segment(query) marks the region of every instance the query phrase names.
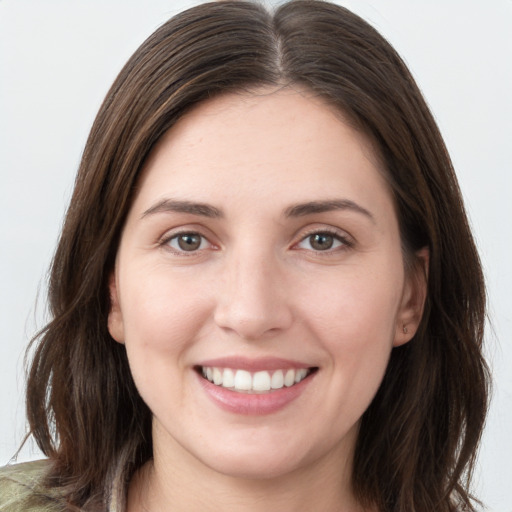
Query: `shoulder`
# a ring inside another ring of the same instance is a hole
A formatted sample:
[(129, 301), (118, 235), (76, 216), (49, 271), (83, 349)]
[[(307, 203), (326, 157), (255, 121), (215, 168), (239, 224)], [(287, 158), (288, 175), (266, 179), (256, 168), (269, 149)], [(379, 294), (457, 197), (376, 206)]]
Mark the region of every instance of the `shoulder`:
[(0, 512), (56, 512), (62, 510), (58, 503), (58, 501), (45, 491), (41, 484), (41, 481), (48, 467), (48, 462), (44, 460), (30, 462), (10, 465), (0, 468)]

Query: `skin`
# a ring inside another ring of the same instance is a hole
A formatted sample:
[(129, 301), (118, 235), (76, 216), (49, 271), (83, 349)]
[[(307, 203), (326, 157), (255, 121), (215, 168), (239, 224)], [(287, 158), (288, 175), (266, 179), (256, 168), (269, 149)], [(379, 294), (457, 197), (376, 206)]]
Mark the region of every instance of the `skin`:
[[(153, 413), (154, 460), (137, 473), (130, 486), (128, 510), (194, 510), (296, 511), (301, 510), (353, 512), (362, 510), (352, 494), (350, 483), (353, 453), (360, 419), (378, 389), (393, 347), (410, 341), (420, 321), (425, 295), (423, 272), (413, 276), (405, 272), (397, 219), (390, 191), (369, 142), (323, 102), (300, 90), (282, 89), (218, 97), (200, 105), (184, 117), (160, 140), (147, 162), (123, 232), (110, 287), (112, 299), (108, 328), (115, 340), (125, 344), (136, 386)], [(194, 366), (205, 360), (228, 356), (286, 358), (318, 368), (298, 398), (275, 413), (249, 416), (221, 410), (204, 392)], [(168, 199), (208, 204), (223, 213), (220, 217), (173, 211), (161, 206)], [(334, 200), (350, 201), (350, 207), (290, 216), (290, 208), (298, 204)], [(198, 250), (182, 251), (175, 235), (180, 232), (201, 234)], [(334, 236), (332, 248), (322, 251), (312, 244), (311, 232)]]

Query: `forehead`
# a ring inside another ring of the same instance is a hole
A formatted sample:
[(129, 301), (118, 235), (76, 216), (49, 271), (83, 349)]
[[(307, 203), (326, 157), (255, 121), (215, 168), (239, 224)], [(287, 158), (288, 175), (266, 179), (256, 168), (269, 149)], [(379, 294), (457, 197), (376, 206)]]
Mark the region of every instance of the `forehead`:
[(248, 93), (226, 94), (200, 104), (184, 116), (166, 133), (155, 147), (145, 165), (139, 184), (139, 196), (153, 197), (164, 194), (192, 196), (193, 200), (212, 201), (211, 193), (215, 191), (218, 200), (231, 200), (234, 192), (255, 198), (271, 193), (291, 202), (314, 199), (315, 194), (323, 199), (333, 193), (333, 187), (341, 187), (346, 192), (364, 197), (367, 190), (376, 188), (390, 195), (379, 161), (368, 138), (345, 121), (341, 113), (321, 99), (304, 90), (286, 88), (277, 90), (265, 89)]

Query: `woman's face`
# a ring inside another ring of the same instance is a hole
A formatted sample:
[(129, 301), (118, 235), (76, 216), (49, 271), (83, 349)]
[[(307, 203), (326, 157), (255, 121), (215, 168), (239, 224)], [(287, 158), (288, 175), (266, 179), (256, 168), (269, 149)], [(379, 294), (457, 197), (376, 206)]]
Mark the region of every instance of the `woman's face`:
[(392, 197), (367, 140), (341, 120), (326, 104), (302, 91), (287, 90), (227, 95), (205, 102), (181, 119), (161, 140), (147, 162), (123, 232), (111, 284), (112, 306), (108, 329), (116, 340), (125, 344), (136, 387), (154, 415), (155, 457), (168, 457), (179, 467), (209, 468), (224, 474), (258, 478), (284, 475), (314, 467), (340, 468), (340, 460), (350, 460), (360, 419), (379, 387), (393, 346), (403, 344), (413, 336), (421, 314), (425, 286), (405, 274), (398, 225)]

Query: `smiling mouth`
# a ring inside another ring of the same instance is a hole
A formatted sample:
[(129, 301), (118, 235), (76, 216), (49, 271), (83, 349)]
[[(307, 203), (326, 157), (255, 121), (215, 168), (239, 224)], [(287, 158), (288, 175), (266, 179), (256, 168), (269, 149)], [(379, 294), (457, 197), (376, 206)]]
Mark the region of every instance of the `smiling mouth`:
[(200, 366), (195, 369), (204, 379), (217, 386), (241, 393), (266, 393), (292, 387), (299, 383), (317, 371), (318, 367), (291, 369), (279, 369), (271, 371), (262, 371), (250, 372), (246, 370), (204, 366)]

